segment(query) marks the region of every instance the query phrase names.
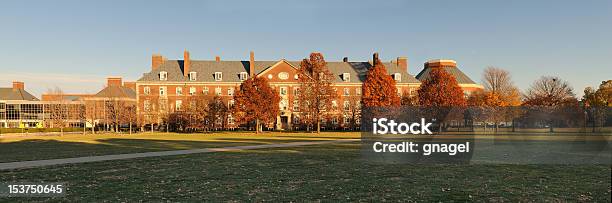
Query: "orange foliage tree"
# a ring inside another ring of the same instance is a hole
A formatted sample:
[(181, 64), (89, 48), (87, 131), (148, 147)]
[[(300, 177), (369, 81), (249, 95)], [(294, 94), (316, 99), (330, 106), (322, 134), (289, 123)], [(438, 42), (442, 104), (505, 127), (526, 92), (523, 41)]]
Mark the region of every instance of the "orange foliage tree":
[(422, 83), (421, 87), (418, 91), (418, 101), (421, 106), (445, 107), (462, 106), (466, 106), (466, 100), (463, 93), (462, 89), (459, 87), (458, 83), (454, 77), (442, 69), (440, 68), (434, 68), (430, 73), (430, 78)]
[(241, 85), (239, 91), (234, 96), (235, 104), (233, 107), (237, 121), (242, 122), (250, 122), (255, 121), (256, 129), (256, 133), (260, 133), (260, 123), (264, 122), (268, 123), (274, 121), (279, 112), (279, 104), (280, 98), (277, 92), (269, 86), (267, 79), (260, 77), (254, 77), (244, 81)]
[(386, 67), (381, 63), (378, 57), (378, 53), (375, 53), (373, 62), (374, 66), (368, 70), (366, 79), (362, 87), (363, 96), (362, 97), (362, 102), (365, 107), (375, 107), (396, 106), (400, 106), (400, 98), (397, 93), (396, 83), (392, 76), (388, 74)]
[(316, 123), (317, 133), (320, 133), (321, 120), (325, 114), (331, 113), (326, 109), (332, 109), (332, 102), (337, 96), (336, 90), (332, 87), (332, 83), (334, 76), (329, 70), (322, 54), (320, 53), (311, 53), (309, 58), (302, 61), (299, 68), (298, 73), (300, 93), (298, 97), (302, 119), (309, 126), (314, 126)]

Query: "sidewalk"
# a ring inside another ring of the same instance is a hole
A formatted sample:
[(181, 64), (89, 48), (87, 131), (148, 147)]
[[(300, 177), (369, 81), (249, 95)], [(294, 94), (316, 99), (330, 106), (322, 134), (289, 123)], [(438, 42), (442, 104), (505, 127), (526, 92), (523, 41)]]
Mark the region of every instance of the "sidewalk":
[(301, 146), (316, 145), (340, 143), (359, 141), (359, 139), (341, 139), (339, 140), (291, 142), (290, 143), (274, 144), (255, 145), (215, 148), (208, 148), (184, 150), (137, 153), (123, 154), (109, 155), (93, 156), (69, 158), (42, 160), (26, 161), (16, 162), (0, 163), (0, 170), (8, 170), (24, 168), (40, 167), (65, 164), (71, 164), (95, 162), (103, 161), (118, 160), (139, 158), (167, 156), (178, 155), (182, 155), (200, 153), (223, 152), (272, 148), (279, 148)]

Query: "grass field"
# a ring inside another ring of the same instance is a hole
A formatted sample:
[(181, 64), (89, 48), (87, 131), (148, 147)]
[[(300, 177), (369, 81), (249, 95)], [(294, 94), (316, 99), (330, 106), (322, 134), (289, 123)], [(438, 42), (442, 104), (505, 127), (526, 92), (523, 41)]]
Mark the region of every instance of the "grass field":
[(0, 162), (7, 162), (88, 156), (128, 153), (174, 150), (202, 148), (282, 143), (299, 141), (340, 139), (353, 138), (359, 138), (360, 134), (356, 132), (341, 132), (314, 134), (312, 133), (264, 133), (256, 134), (252, 132), (222, 132), (220, 133), (184, 134), (176, 133), (142, 133), (129, 135), (127, 134), (103, 134), (87, 135), (75, 134), (60, 136), (36, 136), (0, 138)]
[[(563, 202), (589, 201), (611, 202), (611, 169), (609, 165), (458, 165), (444, 164), (430, 165), (370, 163), (362, 159), (359, 142), (343, 144), (305, 146), (301, 147), (250, 150), (122, 160), (3, 171), (0, 175), (0, 182), (42, 182), (67, 182), (68, 196), (50, 200), (87, 202), (114, 201), (130, 202), (137, 201), (302, 201), (308, 200), (337, 201), (450, 201), (479, 201), (498, 202), (505, 201), (540, 202), (544, 201)], [(1, 154), (3, 160), (15, 160), (57, 155), (43, 155), (54, 149), (63, 151), (58, 156), (79, 156), (98, 153), (103, 154), (143, 151), (243, 145), (343, 138), (355, 138), (359, 133), (289, 134), (272, 133), (263, 135), (231, 133), (215, 134), (144, 134), (118, 137), (114, 135), (48, 137), (36, 138), (8, 138), (2, 140), (2, 149), (9, 145), (11, 149), (1, 152), (14, 152), (29, 146), (35, 155), (24, 155), (19, 158), (10, 158), (16, 154)], [(39, 198), (0, 198), (0, 201), (43, 201), (51, 199)], [(100, 152), (95, 150), (109, 150)]]

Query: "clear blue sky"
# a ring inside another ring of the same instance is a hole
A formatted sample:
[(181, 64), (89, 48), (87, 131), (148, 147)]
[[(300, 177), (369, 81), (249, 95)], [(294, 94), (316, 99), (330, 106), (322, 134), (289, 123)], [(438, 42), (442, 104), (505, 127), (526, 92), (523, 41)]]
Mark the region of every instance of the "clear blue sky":
[(488, 66), (498, 66), (511, 72), (516, 83), (523, 91), (536, 79), (543, 75), (558, 76), (569, 81), (580, 96), (584, 87), (597, 85), (603, 80), (612, 79), (612, 1), (545, 1), (466, 1), (312, 1), (176, 1), (42, 1), (1, 1), (0, 10), (0, 86), (10, 86), (10, 81), (16, 80), (25, 81), (27, 89), (38, 96), (49, 88), (57, 86), (71, 93), (95, 93), (104, 85), (106, 76), (122, 76), (129, 80), (135, 80), (150, 69), (151, 54), (160, 53), (171, 59), (182, 59), (182, 50), (189, 49), (192, 59), (213, 59), (217, 54), (224, 60), (247, 60), (249, 51), (254, 49), (257, 60), (276, 60), (282, 58), (297, 60), (305, 57), (312, 51), (322, 52), (328, 61), (338, 61), (345, 56), (353, 60), (368, 60), (374, 51), (379, 52), (384, 60), (390, 60), (398, 56), (407, 56), (409, 60), (409, 72), (416, 75), (426, 60), (441, 58), (457, 60), (462, 70), (476, 81), (480, 82), (483, 69)]

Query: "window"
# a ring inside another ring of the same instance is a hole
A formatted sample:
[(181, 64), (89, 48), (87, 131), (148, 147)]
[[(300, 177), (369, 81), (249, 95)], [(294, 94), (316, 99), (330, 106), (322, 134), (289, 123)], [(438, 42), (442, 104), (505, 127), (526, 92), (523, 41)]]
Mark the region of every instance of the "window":
[(234, 92), (234, 88), (228, 88), (228, 96), (233, 96)]
[(297, 111), (295, 112), (299, 111), (299, 101), (298, 100), (294, 100), (293, 103), (293, 111)]
[(232, 115), (228, 115), (228, 124), (233, 125), (234, 123), (234, 119)]
[(278, 74), (279, 79), (284, 80), (288, 79), (289, 78), (289, 74), (286, 72), (282, 72)]
[(231, 109), (234, 105), (235, 101), (234, 103), (234, 100), (229, 100), (228, 103), (228, 108), (230, 108)]
[(344, 109), (345, 111), (349, 111), (350, 109), (350, 102), (348, 101), (344, 101)]
[(144, 101), (144, 111), (148, 112), (149, 110), (150, 112), (151, 105), (149, 100), (148, 99)]
[(394, 80), (399, 81), (397, 82), (401, 81), (401, 74), (399, 73), (395, 73), (394, 76)]
[(222, 91), (221, 87), (216, 87), (215, 90), (215, 94), (218, 96), (222, 95)]
[(342, 78), (344, 82), (350, 82), (350, 74), (348, 73), (343, 73)]
[(182, 106), (182, 101), (180, 100), (176, 100), (175, 103), (175, 109), (176, 111), (180, 111)]
[(215, 81), (222, 81), (222, 72), (215, 72), (215, 76), (214, 74), (215, 78)]
[(279, 106), (281, 111), (285, 111), (288, 110), (288, 104), (287, 100), (281, 100)]
[(166, 96), (166, 87), (164, 86), (160, 87), (159, 88), (159, 94), (162, 96)]
[(245, 72), (240, 72), (240, 80), (243, 81), (248, 79), (248, 74)]
[(344, 92), (343, 90), (344, 94), (344, 96), (349, 96), (350, 94), (350, 89), (348, 88), (344, 88)]
[(336, 109), (338, 107), (337, 102), (338, 101), (334, 100), (332, 102), (332, 109)]
[(176, 87), (176, 95), (181, 96), (183, 94), (182, 87)]
[(203, 92), (204, 95), (208, 95), (209, 93), (209, 88), (208, 87), (204, 87)]
[(362, 92), (361, 88), (356, 88), (355, 93), (356, 91), (356, 95), (360, 96)]
[(397, 95), (401, 97), (402, 95), (402, 89), (401, 88), (397, 88)]
[(189, 80), (192, 81), (196, 81), (197, 79), (197, 73), (195, 72), (190, 72), (189, 75)]
[(287, 95), (287, 87), (280, 87), (280, 95), (285, 96), (283, 95)]
[(144, 95), (149, 95), (151, 90), (150, 87), (146, 86), (143, 88)]
[(196, 88), (194, 87), (190, 87), (189, 91), (189, 95), (195, 95), (196, 91)]
[(331, 120), (332, 124), (334, 124), (334, 125), (338, 123), (338, 119), (335, 117), (334, 116)]
[(163, 81), (166, 81), (167, 79), (167, 72), (163, 71), (162, 70), (159, 74), (159, 79)]
[(349, 124), (350, 122), (350, 117), (345, 115), (344, 118), (344, 123)]
[(300, 90), (299, 87), (295, 87), (293, 90), (293, 94), (295, 95), (299, 95), (300, 94)]

